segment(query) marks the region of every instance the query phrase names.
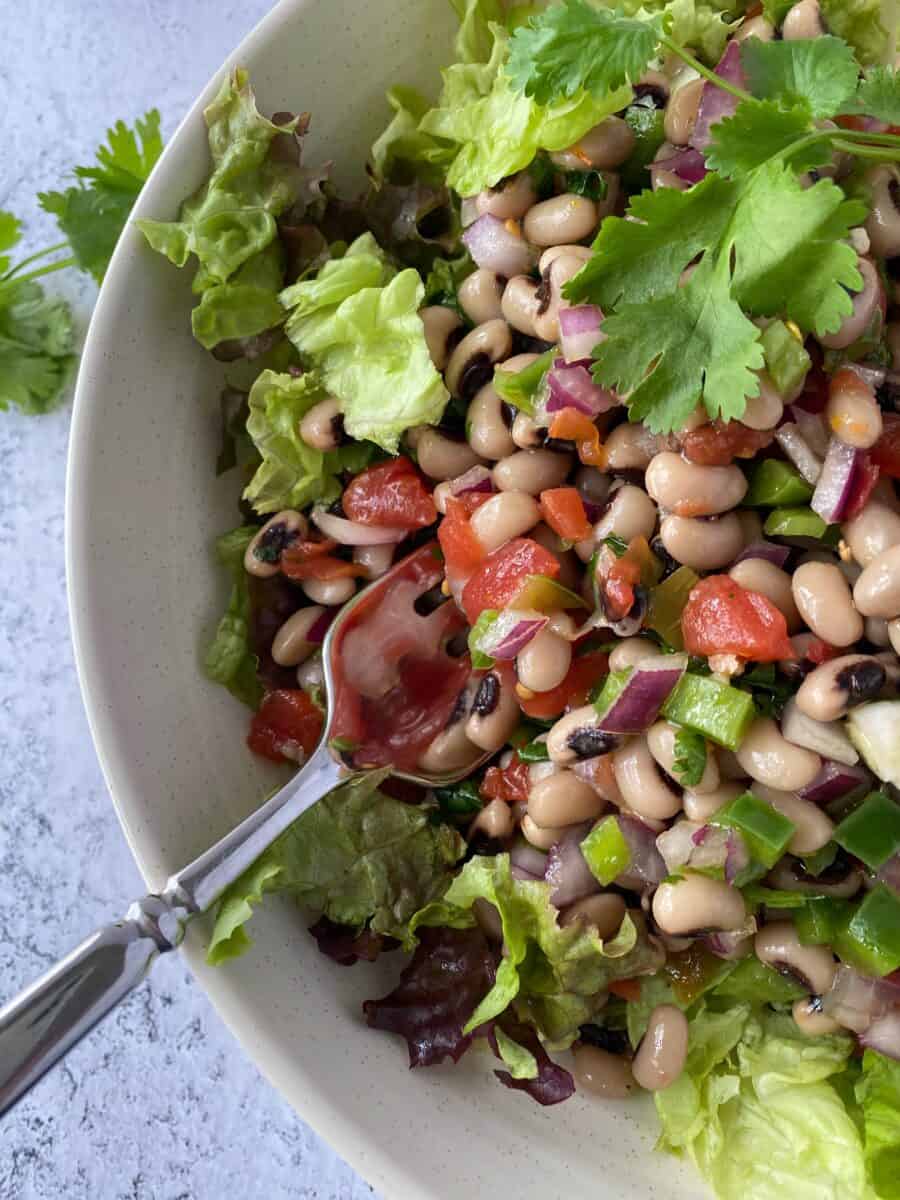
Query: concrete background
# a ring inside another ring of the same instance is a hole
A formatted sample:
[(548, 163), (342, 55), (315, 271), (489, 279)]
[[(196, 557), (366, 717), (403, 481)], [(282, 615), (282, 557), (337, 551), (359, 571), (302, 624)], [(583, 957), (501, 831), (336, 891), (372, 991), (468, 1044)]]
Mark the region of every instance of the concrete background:
[[(0, 1124), (0, 1197), (7, 1200), (217, 1200), (297, 1197), (306, 1200), (361, 1200), (373, 1193), (289, 1108), (243, 1056), (178, 958), (161, 961), (152, 978)], [(0, 412), (0, 998), (11, 996), (98, 925), (118, 915), (143, 888), (109, 801), (89, 736), (73, 664), (66, 605), (63, 542), (64, 478), (72, 398), (57, 413), (36, 418)], [(119, 118), (129, 121), (156, 105), (168, 137), (206, 80), (271, 5), (263, 0), (0, 0), (4, 43), (0, 59), (0, 208), (12, 210), (27, 226), (22, 256), (61, 240), (53, 222), (37, 205), (36, 192), (59, 186), (75, 164), (88, 164), (107, 127)], [(48, 279), (47, 288), (70, 298), (82, 337), (97, 290), (86, 278), (68, 270)]]

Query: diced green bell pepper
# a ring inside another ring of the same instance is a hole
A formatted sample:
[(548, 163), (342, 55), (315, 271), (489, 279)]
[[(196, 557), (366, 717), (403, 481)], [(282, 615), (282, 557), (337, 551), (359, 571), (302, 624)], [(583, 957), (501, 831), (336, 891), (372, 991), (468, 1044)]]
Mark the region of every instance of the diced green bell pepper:
[(512, 606), (518, 609), (532, 609), (546, 614), (568, 609), (587, 607), (582, 598), (574, 592), (564, 587), (548, 576), (535, 574), (528, 576), (512, 602)]
[(610, 815), (599, 821), (580, 845), (582, 855), (595, 878), (604, 886), (608, 886), (630, 865), (631, 853), (615, 815)]
[(499, 610), (485, 609), (480, 614), (475, 624), (469, 631), (468, 642), (472, 668), (476, 670), (489, 670), (494, 664), (494, 658), (480, 649), (480, 643), (482, 638), (500, 616)]
[(694, 730), (710, 740), (731, 750), (737, 749), (755, 716), (755, 709), (752, 698), (749, 694), (711, 677), (687, 673), (682, 678), (662, 708), (662, 715), (668, 720)]
[(854, 907), (849, 901), (830, 897), (808, 896), (806, 904), (794, 917), (795, 926), (801, 943), (805, 945), (833, 945), (839, 933), (849, 922)]
[(796, 831), (796, 827), (770, 804), (749, 792), (745, 792), (718, 810), (710, 819), (710, 823), (718, 826), (735, 829), (742, 834), (753, 859), (767, 868), (773, 867), (783, 855), (792, 837)]
[(680, 651), (685, 648), (681, 628), (681, 617), (690, 593), (699, 581), (699, 577), (692, 569), (682, 565), (666, 579), (651, 589), (649, 596), (649, 608), (645, 623), (646, 627), (655, 632), (669, 645)]
[(743, 506), (775, 508), (782, 506), (806, 504), (813, 496), (813, 488), (800, 474), (795, 468), (780, 460), (766, 459), (756, 463), (750, 471), (748, 491), (743, 501)]
[(783, 321), (774, 320), (763, 332), (760, 340), (765, 358), (766, 369), (778, 393), (783, 397), (793, 396), (804, 380), (811, 367), (811, 359), (804, 347), (802, 340), (795, 336)]
[(830, 544), (836, 543), (840, 535), (838, 527), (828, 525), (808, 507), (775, 508), (769, 515), (764, 525), (764, 531), (768, 536), (791, 537), (798, 538), (802, 537), (825, 541)]
[(545, 742), (532, 741), (519, 748), (517, 752), (520, 761), (528, 764), (546, 761), (549, 761), (549, 752)]
[(752, 883), (742, 889), (745, 899), (750, 906), (763, 906), (773, 909), (797, 910), (804, 909), (808, 902), (809, 897), (803, 893), (770, 888), (756, 883)]
[(838, 825), (833, 834), (834, 840), (848, 853), (859, 859), (869, 868), (876, 871), (900, 850), (900, 807), (883, 791), (874, 791)]
[(552, 348), (523, 369), (517, 372), (503, 370), (500, 366), (494, 371), (493, 384), (495, 390), (502, 400), (531, 416), (534, 411), (535, 399), (558, 352), (556, 348)]
[(887, 975), (900, 968), (900, 898), (884, 884), (879, 884), (867, 894), (845, 928), (839, 930), (833, 946), (841, 959), (865, 973), (881, 977)]

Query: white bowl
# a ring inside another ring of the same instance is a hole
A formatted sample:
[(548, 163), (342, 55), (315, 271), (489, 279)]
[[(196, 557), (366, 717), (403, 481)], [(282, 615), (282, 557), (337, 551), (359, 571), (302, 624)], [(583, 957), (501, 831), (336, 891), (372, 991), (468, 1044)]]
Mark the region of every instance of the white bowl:
[[(200, 673), (199, 650), (223, 605), (225, 585), (209, 558), (213, 536), (238, 524), (236, 478), (214, 479), (222, 367), (191, 340), (190, 271), (177, 272), (130, 228), (116, 251), (91, 324), (78, 382), (68, 482), (68, 572), (76, 656), (94, 740), (122, 825), (150, 889), (256, 807), (272, 779), (244, 745), (247, 711)], [(606, 1104), (579, 1097), (547, 1110), (496, 1082), (488, 1054), (472, 1051), (459, 1065), (408, 1071), (403, 1041), (365, 1028), (360, 1001), (388, 990), (399, 969), (399, 955), (347, 971), (319, 955), (296, 908), (271, 902), (253, 922), (254, 949), (234, 964), (215, 969), (204, 964), (205, 924), (192, 927), (183, 951), (202, 985), (253, 1060), (307, 1121), (391, 1200), (477, 1196), (500, 1192), (517, 1200), (604, 1196), (606, 1200), (683, 1199), (706, 1194), (692, 1170), (651, 1152), (656, 1124), (650, 1104)], [(434, 90), (437, 67), (450, 60), (454, 20), (446, 0), (284, 0), (241, 45), (227, 65), (246, 65), (264, 111), (310, 109), (314, 121), (307, 162), (334, 158), (340, 183), (360, 185), (367, 147), (387, 116), (384, 89), (398, 81)], [(221, 82), (221, 71), (203, 93), (165, 151), (138, 204), (138, 215), (169, 219), (207, 173), (207, 149), (201, 112)]]

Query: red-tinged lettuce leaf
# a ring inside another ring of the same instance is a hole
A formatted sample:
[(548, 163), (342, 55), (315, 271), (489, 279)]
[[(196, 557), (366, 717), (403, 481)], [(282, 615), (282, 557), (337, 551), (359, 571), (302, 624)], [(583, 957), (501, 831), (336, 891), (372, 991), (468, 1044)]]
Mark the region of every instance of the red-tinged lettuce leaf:
[[(496, 1055), (504, 1059), (520, 1077), (515, 1077), (511, 1071), (496, 1070), (494, 1074), (503, 1085), (513, 1090), (523, 1091), (542, 1106), (550, 1106), (568, 1099), (575, 1091), (574, 1081), (570, 1073), (551, 1059), (531, 1026), (507, 1018), (498, 1024), (488, 1037)], [(524, 1066), (529, 1057), (534, 1061)], [(523, 1077), (526, 1069), (531, 1077)]]
[(440, 927), (421, 930), (416, 952), (401, 974), (398, 986), (383, 999), (366, 1001), (363, 1007), (369, 1027), (398, 1034), (407, 1040), (410, 1067), (434, 1065), (449, 1057), (456, 1063), (471, 1044), (476, 1033), (463, 1034), (463, 1028), (478, 1004), (494, 984), (497, 957), (479, 928), (460, 930)]
[(342, 966), (354, 966), (360, 959), (373, 963), (381, 953), (396, 949), (401, 945), (397, 940), (375, 932), (368, 928), (358, 931), (352, 927), (335, 923), (323, 915), (309, 928), (309, 932), (316, 941), (320, 952)]

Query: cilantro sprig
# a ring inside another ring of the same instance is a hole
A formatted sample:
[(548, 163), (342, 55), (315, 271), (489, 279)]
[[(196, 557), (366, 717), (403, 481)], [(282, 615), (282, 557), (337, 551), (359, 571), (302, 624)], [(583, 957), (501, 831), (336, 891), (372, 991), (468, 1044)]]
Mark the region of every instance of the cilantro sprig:
[(852, 310), (852, 293), (863, 286), (855, 251), (847, 241), (850, 230), (865, 219), (867, 208), (826, 178), (804, 189), (797, 176), (829, 161), (836, 150), (874, 161), (900, 160), (900, 137), (841, 127), (829, 119), (859, 112), (900, 123), (900, 82), (896, 71), (877, 67), (864, 76), (848, 44), (831, 35), (807, 41), (770, 42), (750, 38), (740, 46), (745, 88), (723, 79), (672, 38), (662, 15), (632, 19), (613, 9), (598, 10), (585, 0), (567, 0), (534, 16), (513, 34), (507, 71), (515, 87), (545, 104), (586, 90), (600, 95), (634, 81), (663, 53), (674, 54), (737, 101), (732, 115), (714, 124), (705, 153), (708, 177), (685, 192), (666, 189), (633, 197), (625, 220), (613, 216), (604, 220), (590, 261), (564, 291), (571, 303), (595, 303), (607, 313), (594, 371), (597, 381), (627, 397), (631, 416), (659, 434), (678, 429), (701, 399), (712, 417), (740, 419), (748, 397), (758, 394), (758, 372), (763, 362), (759, 328), (751, 318), (776, 315), (819, 337), (836, 331)]
[(707, 747), (704, 739), (698, 732), (685, 728), (680, 728), (675, 737), (673, 771), (682, 786), (688, 788), (695, 787), (701, 780), (706, 769), (707, 757)]
[(159, 112), (153, 110), (137, 121), (134, 132), (121, 121), (107, 132), (108, 144), (99, 146), (96, 166), (74, 168), (79, 182), (63, 191), (42, 192), (38, 198), (43, 208), (54, 215), (67, 239), (33, 254), (14, 264), (9, 253), (21, 241), (21, 222), (10, 212), (0, 211), (0, 411), (14, 404), (25, 414), (44, 414), (60, 403), (75, 363), (71, 307), (60, 297), (47, 296), (39, 279), (72, 266), (89, 273), (100, 282), (139, 192), (162, 149)]

